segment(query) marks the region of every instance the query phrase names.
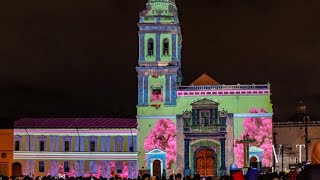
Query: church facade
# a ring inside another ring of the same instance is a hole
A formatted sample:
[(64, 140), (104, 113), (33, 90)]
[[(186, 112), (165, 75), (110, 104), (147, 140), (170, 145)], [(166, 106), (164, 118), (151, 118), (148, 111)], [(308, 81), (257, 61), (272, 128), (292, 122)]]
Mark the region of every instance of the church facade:
[(244, 166), (242, 146), (237, 144), (246, 133), (257, 140), (251, 145), (247, 153), (251, 162), (261, 162), (266, 167), (270, 166), (272, 145), (264, 143), (272, 140), (272, 134), (265, 123), (271, 121), (273, 112), (270, 97), (270, 84), (232, 85), (221, 84), (204, 74), (187, 86), (182, 85), (182, 76), (181, 67), (184, 61), (181, 59), (182, 37), (177, 7), (174, 0), (149, 0), (146, 5), (146, 9), (141, 12), (138, 24), (139, 44), (138, 66), (136, 67), (138, 83), (137, 87), (138, 91), (137, 114), (136, 119), (92, 118), (59, 118), (21, 119), (15, 122), (12, 167), (15, 175), (28, 175), (32, 174), (36, 176), (51, 175), (88, 176), (92, 174), (98, 176), (109, 177), (117, 175), (132, 179), (148, 171), (153, 176), (167, 176), (171, 174), (181, 173), (185, 175), (192, 175), (197, 173), (204, 177), (226, 175), (230, 164), (235, 163)]
[[(218, 176), (226, 174), (230, 164), (240, 161), (236, 156), (242, 150), (236, 145), (246, 132), (251, 136), (255, 136), (254, 132), (249, 132), (245, 125), (250, 121), (272, 122), (272, 110), (270, 84), (248, 85), (227, 85), (221, 84), (205, 74), (200, 77), (188, 86), (183, 86), (181, 68), (183, 61), (181, 57), (182, 37), (177, 7), (174, 0), (149, 0), (146, 5), (146, 9), (140, 13), (139, 28), (139, 53), (138, 64), (136, 68), (138, 81), (138, 93), (137, 118), (139, 126), (138, 135), (139, 165), (139, 170), (148, 170), (151, 175), (165, 175), (178, 172), (188, 176), (198, 173), (202, 176)], [(269, 124), (268, 135), (262, 136), (270, 142), (268, 149), (258, 140), (250, 145), (248, 153), (251, 161), (261, 162), (266, 153), (270, 157), (266, 166), (270, 166), (271, 156), (270, 152), (271, 146), (272, 128)], [(173, 122), (176, 129), (175, 133), (176, 143), (173, 147), (170, 143), (172, 134), (161, 131), (161, 127), (169, 128), (170, 123), (163, 125), (165, 120)], [(155, 154), (149, 155), (153, 148), (158, 149), (159, 157)], [(165, 163), (159, 154), (165, 154), (166, 158)], [(171, 152), (171, 148), (176, 148), (175, 152)]]

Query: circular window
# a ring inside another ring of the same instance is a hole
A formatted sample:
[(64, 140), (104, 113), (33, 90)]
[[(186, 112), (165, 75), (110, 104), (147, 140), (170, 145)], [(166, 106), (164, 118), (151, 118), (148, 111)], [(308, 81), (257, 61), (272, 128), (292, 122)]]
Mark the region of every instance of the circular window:
[(6, 158), (7, 157), (6, 153), (2, 153), (1, 157), (4, 158)]

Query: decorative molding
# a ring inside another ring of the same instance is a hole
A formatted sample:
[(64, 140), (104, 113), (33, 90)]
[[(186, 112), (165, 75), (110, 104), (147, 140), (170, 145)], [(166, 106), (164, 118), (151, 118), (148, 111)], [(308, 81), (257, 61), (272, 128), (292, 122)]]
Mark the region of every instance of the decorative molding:
[(176, 119), (176, 115), (137, 115), (136, 118), (140, 120), (141, 119)]
[(178, 90), (177, 92), (177, 96), (213, 96), (211, 95), (218, 96), (238, 96), (255, 95), (269, 95), (271, 94), (270, 90), (257, 90), (259, 91), (253, 90), (213, 90), (209, 91), (199, 90), (187, 90), (189, 91), (182, 90)]
[(39, 153), (38, 151), (14, 151), (14, 160), (20, 160), (24, 159), (29, 160), (27, 159), (41, 160), (39, 159), (46, 160), (137, 160), (138, 158), (138, 152), (94, 152), (96, 153), (88, 152), (43, 152)]
[(179, 24), (165, 25), (167, 24), (149, 24), (143, 23), (145, 24), (139, 24), (138, 27), (139, 25), (139, 30), (140, 32), (145, 31), (149, 33), (160, 31), (165, 32), (169, 33), (168, 32), (178, 31), (180, 29)]
[[(107, 129), (78, 129), (80, 137), (81, 136), (114, 136), (119, 135), (126, 136), (131, 135), (131, 130), (133, 134), (137, 134), (139, 130), (135, 129), (130, 129), (131, 128), (125, 129), (109, 129), (105, 128)], [(47, 129), (44, 128), (40, 129), (28, 129), (28, 133), (30, 134), (31, 138), (35, 135), (40, 135), (62, 137), (66, 135), (64, 134), (67, 134), (72, 137), (78, 136), (78, 134), (77, 129), (55, 129), (49, 128)], [(14, 134), (24, 135), (28, 135), (25, 130), (26, 129), (21, 129), (18, 128), (14, 129)]]
[(232, 115), (234, 116), (232, 117), (237, 118), (255, 118), (262, 117), (271, 118), (273, 117), (273, 113), (237, 113)]
[(138, 72), (138, 75), (176, 75), (178, 72), (179, 68), (176, 66), (169, 66), (153, 67), (138, 67), (140, 66), (136, 67), (136, 71)]

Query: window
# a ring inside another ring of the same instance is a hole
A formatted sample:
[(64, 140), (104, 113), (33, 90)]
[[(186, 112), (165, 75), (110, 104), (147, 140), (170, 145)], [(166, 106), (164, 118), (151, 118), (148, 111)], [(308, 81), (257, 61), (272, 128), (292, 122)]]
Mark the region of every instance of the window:
[(96, 145), (95, 141), (90, 141), (90, 152), (94, 152), (95, 150), (95, 143)]
[(44, 151), (45, 149), (45, 141), (39, 141), (39, 149), (40, 151)]
[(163, 41), (163, 55), (167, 56), (168, 54), (169, 56), (169, 41), (166, 37)]
[(162, 86), (151, 86), (151, 102), (161, 102), (163, 101), (162, 92)]
[(69, 161), (65, 161), (64, 164), (64, 172), (70, 172), (69, 163)]
[(116, 144), (116, 150), (117, 152), (121, 152), (122, 151), (121, 148), (121, 144), (122, 144), (119, 140)]
[(20, 149), (20, 141), (15, 141), (15, 151), (19, 151)]
[(154, 39), (150, 38), (148, 40), (148, 56), (153, 56), (153, 52), (154, 46), (153, 40)]
[(64, 142), (65, 146), (64, 147), (66, 152), (70, 151), (70, 141), (66, 141)]
[(42, 161), (40, 161), (39, 164), (39, 172), (44, 172), (45, 168), (44, 166), (44, 162)]
[(98, 173), (98, 168), (97, 161), (89, 161), (89, 173), (95, 174)]
[(14, 150), (16, 151), (20, 151), (21, 149), (20, 150), (20, 145), (22, 140), (22, 136), (16, 135), (14, 137)]
[(115, 167), (116, 173), (117, 173), (121, 174), (123, 169), (123, 162), (121, 161), (116, 161), (115, 163)]
[(119, 136), (117, 136), (116, 138), (115, 136), (114, 147), (114, 151), (117, 152), (122, 152), (123, 150), (123, 137)]
[(201, 126), (208, 126), (211, 124), (209, 123), (210, 117), (210, 112), (208, 111), (200, 111), (200, 114)]

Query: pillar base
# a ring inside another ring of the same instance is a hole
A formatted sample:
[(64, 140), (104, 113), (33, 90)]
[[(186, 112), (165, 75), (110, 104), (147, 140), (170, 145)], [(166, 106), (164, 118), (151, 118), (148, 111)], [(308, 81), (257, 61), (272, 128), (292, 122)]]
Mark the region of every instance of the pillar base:
[(220, 177), (223, 176), (225, 176), (227, 171), (226, 167), (224, 166), (225, 167), (220, 167)]
[(185, 168), (184, 171), (184, 176), (191, 176), (191, 172), (190, 168)]

